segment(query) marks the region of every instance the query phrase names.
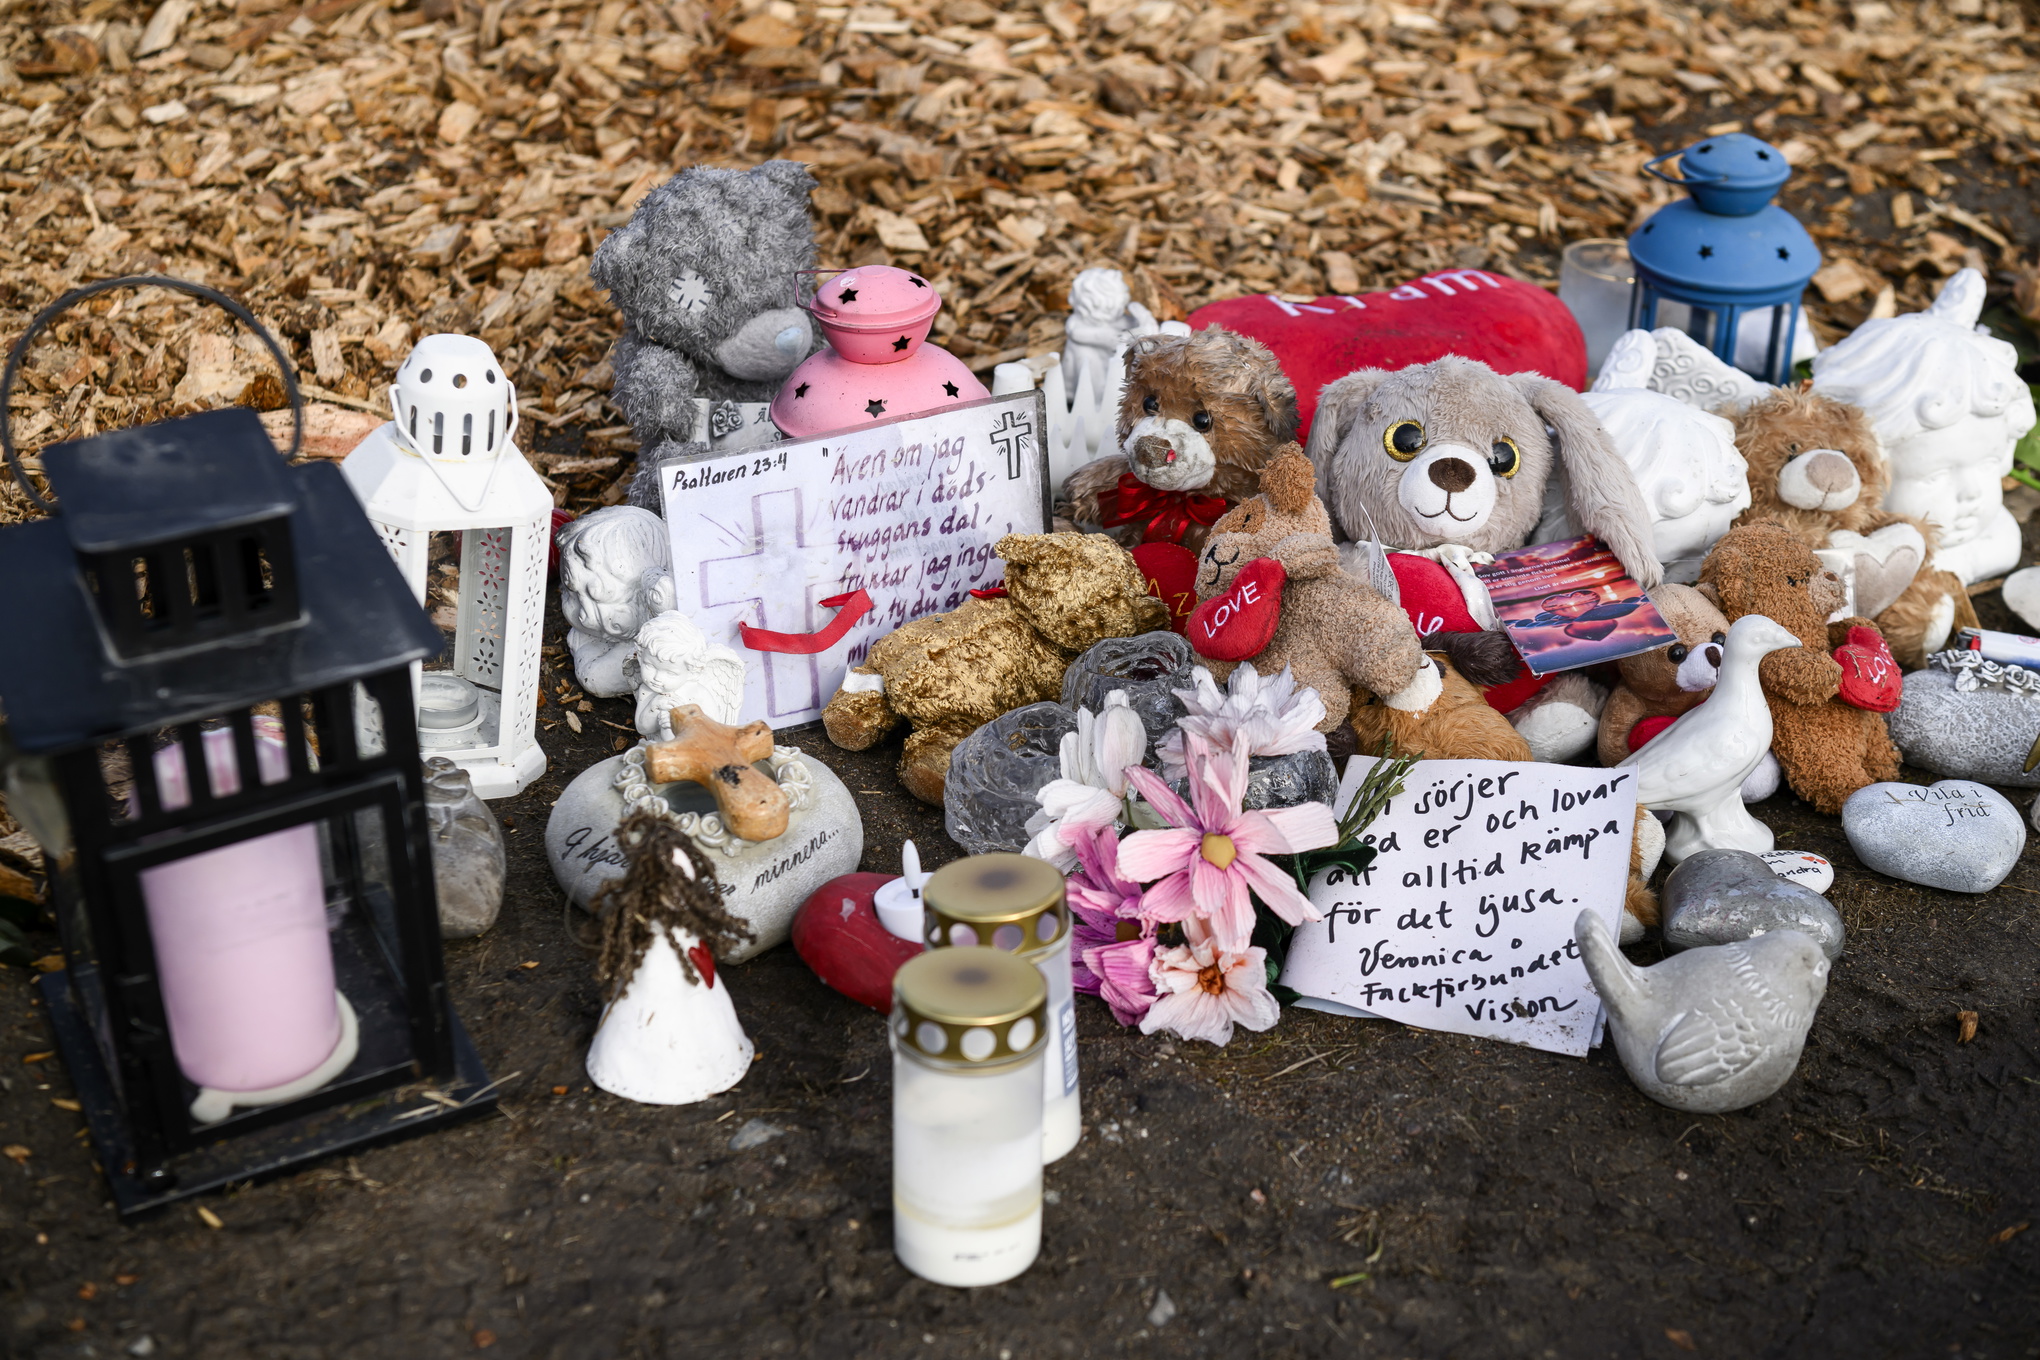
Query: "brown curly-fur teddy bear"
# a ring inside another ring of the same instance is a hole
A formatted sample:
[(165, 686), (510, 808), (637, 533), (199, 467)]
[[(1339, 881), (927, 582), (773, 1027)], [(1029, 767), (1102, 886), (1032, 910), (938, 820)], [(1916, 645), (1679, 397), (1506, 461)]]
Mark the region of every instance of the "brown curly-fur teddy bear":
[(1775, 724), (1772, 749), (1793, 792), (1824, 813), (1838, 814), (1849, 795), (1870, 784), (1897, 778), (1901, 757), (1889, 737), (1883, 715), (1846, 704), (1838, 696), (1843, 669), (1830, 653), (1846, 642), (1851, 627), (1874, 627), (1867, 618), (1851, 617), (1829, 625), (1825, 620), (1844, 604), (1844, 584), (1791, 529), (1769, 520), (1736, 526), (1716, 544), (1702, 567), (1699, 589), (1715, 601), (1730, 623), (1748, 614), (1762, 614), (1798, 636), (1803, 646), (1774, 652), (1762, 660), (1759, 675)]
[(1126, 380), (1115, 436), (1120, 451), (1080, 467), (1067, 478), (1058, 512), (1079, 525), (1098, 525), (1129, 547), (1145, 542), (1180, 542), (1193, 553), (1201, 550), (1213, 522), (1228, 506), (1256, 493), (1261, 470), (1279, 449), (1297, 438), (1297, 394), (1271, 352), (1258, 342), (1217, 326), (1185, 336), (1150, 336), (1135, 341), (1126, 352)]
[(1146, 593), (1144, 579), (1126, 551), (1103, 536), (1075, 534), (1011, 535), (993, 546), (1007, 564), (1006, 595), (968, 599), (953, 611), (916, 618), (876, 641), (823, 710), (823, 723), (832, 742), (848, 750), (868, 750), (904, 721), (912, 725), (898, 770), (903, 785), (921, 801), (941, 806), (951, 752), (971, 731), (1014, 708), (1059, 697), (1068, 663), (1099, 640), (1165, 629), (1167, 608)]
[(1651, 590), (1650, 599), (1678, 640), (1670, 645), (1624, 658), (1617, 663), (1621, 678), (1609, 696), (1599, 721), (1597, 753), (1602, 766), (1615, 766), (1632, 754), (1631, 732), (1640, 721), (1651, 718), (1674, 719), (1705, 700), (1714, 686), (1729, 625), (1719, 608), (1704, 594), (1690, 586), (1667, 582)]
[(1528, 744), (1443, 654), (1426, 654), (1405, 612), (1364, 582), (1342, 570), (1325, 508), (1315, 493), (1315, 469), (1294, 445), (1279, 452), (1261, 473), (1259, 494), (1242, 502), (1216, 523), (1199, 561), (1197, 592), (1207, 602), (1224, 593), (1249, 562), (1266, 557), (1278, 561), (1286, 572), (1275, 629), (1267, 646), (1244, 663), (1199, 657), (1221, 683), (1242, 663), (1270, 676), (1290, 666), (1298, 683), (1316, 689), (1326, 708), (1320, 728), (1330, 734), (1350, 723), (1359, 750), (1374, 754), (1388, 738), (1394, 752), (1420, 753), (1431, 758), (1531, 759)]
[(1945, 647), (1954, 627), (1978, 625), (1961, 578), (1930, 566), (1939, 541), (1931, 523), (1886, 512), (1880, 508), (1890, 478), (1872, 428), (1860, 408), (1807, 391), (1786, 388), (1733, 414), (1736, 445), (1747, 461), (1752, 503), (1736, 523), (1770, 520), (1789, 529), (1840, 575), (1854, 580), (1854, 612), (1873, 617), (1903, 669), (1924, 667), (1926, 656)]

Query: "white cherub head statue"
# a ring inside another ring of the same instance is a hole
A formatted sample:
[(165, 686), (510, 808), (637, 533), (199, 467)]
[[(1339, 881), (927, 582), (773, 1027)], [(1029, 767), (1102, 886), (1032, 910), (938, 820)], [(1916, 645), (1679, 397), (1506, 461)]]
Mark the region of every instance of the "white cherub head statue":
[(742, 705), (746, 665), (737, 653), (725, 645), (711, 641), (686, 614), (670, 610), (647, 620), (637, 635), (636, 667), (637, 677), (635, 724), (641, 735), (652, 740), (672, 740), (671, 709), (686, 704), (697, 704), (711, 719), (724, 724), (736, 725)]
[(1129, 339), (1157, 333), (1159, 328), (1150, 310), (1132, 299), (1128, 283), (1120, 271), (1106, 266), (1081, 270), (1072, 281), (1068, 296), (1071, 312), (1065, 323), (1065, 344), (1061, 355), (1062, 379), (1069, 401), (1081, 400), (1077, 395), (1088, 378), (1090, 396), (1109, 410), (1117, 406), (1117, 390), (1108, 390), (1112, 383), (1111, 362)]
[(1092, 267), (1080, 271), (1072, 281), (1068, 296), (1072, 317), (1094, 322), (1122, 323), (1132, 304), (1131, 290), (1121, 271), (1108, 267)]
[(665, 521), (652, 512), (627, 505), (602, 508), (567, 524), (558, 531), (562, 612), (569, 625), (568, 644), (583, 689), (596, 695), (613, 696), (631, 692), (633, 687), (624, 668), (645, 620), (643, 578), (648, 570), (669, 564), (669, 543)]
[(2010, 471), (2015, 444), (2035, 424), (2035, 407), (2029, 388), (2018, 378), (2016, 349), (1976, 324), (1984, 302), (1985, 280), (1976, 269), (1956, 272), (1927, 311), (1871, 320), (1813, 360), (1813, 391), (1862, 408), (1872, 423), (1892, 478), (1882, 506), (1888, 512), (1927, 520), (1939, 530), (1935, 566), (1955, 573), (1967, 583), (2002, 575), (2017, 566), (2021, 552), (2021, 527), (2002, 503), (2001, 478)]

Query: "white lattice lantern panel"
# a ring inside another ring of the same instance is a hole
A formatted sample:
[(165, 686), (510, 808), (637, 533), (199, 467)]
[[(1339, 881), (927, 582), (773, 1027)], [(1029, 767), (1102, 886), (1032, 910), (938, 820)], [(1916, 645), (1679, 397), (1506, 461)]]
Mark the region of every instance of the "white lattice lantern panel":
[(459, 535), (456, 619), (448, 653), (433, 669), (414, 668), (421, 750), (450, 757), (470, 773), (479, 796), (498, 799), (519, 793), (546, 770), (546, 760), (536, 741), (535, 724), (552, 495), (512, 442), (517, 416), (516, 394), (489, 346), (469, 336), (435, 335), (421, 339), (401, 368), (389, 394), (394, 419), (373, 432), (343, 462), (343, 471), (422, 604), (426, 598), (434, 533)]

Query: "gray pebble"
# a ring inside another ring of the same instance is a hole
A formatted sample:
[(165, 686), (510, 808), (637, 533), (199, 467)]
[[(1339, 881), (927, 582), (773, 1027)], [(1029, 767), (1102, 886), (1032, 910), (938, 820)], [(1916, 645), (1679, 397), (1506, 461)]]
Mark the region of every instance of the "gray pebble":
[(1842, 824), (1853, 850), (1865, 866), (1891, 877), (1949, 891), (1984, 893), (1998, 885), (2017, 862), (2025, 844), (2025, 828), (2018, 810), (1997, 791), (1968, 780), (1946, 779), (1929, 787), (1893, 782), (1873, 784), (1852, 794), (1843, 807)]
[(1830, 962), (1841, 955), (1845, 929), (1838, 913), (1820, 893), (1775, 873), (1762, 857), (1738, 849), (1711, 849), (1686, 858), (1670, 873), (1661, 896), (1664, 905), (1663, 934), (1667, 949), (1678, 950), (1748, 940), (1780, 930), (1797, 930), (1817, 942)]
[(1910, 764), (1941, 774), (2007, 787), (2040, 788), (2040, 766), (2029, 772), (2023, 768), (2040, 729), (2040, 698), (2022, 691), (1984, 686), (1967, 691), (1956, 689), (1957, 677), (1944, 670), (1926, 669), (1906, 675), (1900, 707), (1886, 718), (1889, 734)]

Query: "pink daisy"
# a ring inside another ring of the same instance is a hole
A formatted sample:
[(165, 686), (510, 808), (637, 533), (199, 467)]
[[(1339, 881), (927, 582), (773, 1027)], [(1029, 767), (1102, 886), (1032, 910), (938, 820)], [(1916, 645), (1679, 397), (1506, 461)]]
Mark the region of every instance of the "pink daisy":
[(1204, 939), (1156, 952), (1150, 971), (1158, 994), (1140, 1023), (1144, 1035), (1167, 1029), (1186, 1040), (1200, 1039), (1221, 1046), (1228, 1042), (1236, 1024), (1255, 1031), (1267, 1030), (1279, 1020), (1280, 1006), (1268, 989), (1264, 949), (1254, 947), (1235, 952), (1222, 950), (1214, 939)]

